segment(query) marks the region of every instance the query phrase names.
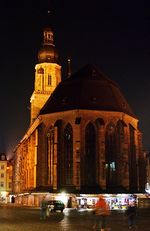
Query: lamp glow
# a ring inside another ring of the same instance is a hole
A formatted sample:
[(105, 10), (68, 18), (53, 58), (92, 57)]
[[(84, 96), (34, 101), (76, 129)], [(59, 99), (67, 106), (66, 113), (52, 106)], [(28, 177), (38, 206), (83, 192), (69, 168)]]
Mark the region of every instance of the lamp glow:
[(148, 183), (147, 182), (145, 186), (145, 190), (149, 195), (150, 193), (150, 184)]

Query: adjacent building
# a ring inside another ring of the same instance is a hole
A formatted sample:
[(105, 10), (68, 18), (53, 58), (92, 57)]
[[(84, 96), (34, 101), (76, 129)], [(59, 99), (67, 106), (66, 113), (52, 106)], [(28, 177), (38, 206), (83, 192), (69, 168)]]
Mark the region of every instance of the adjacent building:
[(5, 153), (0, 153), (0, 203), (2, 203), (11, 202), (12, 192), (12, 165), (11, 161), (8, 161)]
[(58, 54), (54, 43), (53, 30), (48, 27), (43, 30), (43, 44), (38, 54), (38, 62), (35, 67), (35, 81), (34, 90), (31, 99), (31, 123), (29, 128), (15, 150), (13, 185), (13, 190), (16, 197), (16, 202), (26, 204), (33, 204), (38, 206), (44, 192), (51, 198), (59, 196), (62, 192), (66, 192), (68, 198), (73, 198), (78, 197), (82, 194), (86, 195), (104, 193), (127, 193), (144, 192), (145, 188), (145, 161), (143, 153), (142, 140), (142, 135), (138, 125), (139, 121), (126, 100), (117, 84), (106, 76), (99, 68), (94, 65), (89, 64), (84, 67), (64, 80), (61, 80), (61, 66), (58, 61)]
[(148, 151), (144, 151), (144, 154), (146, 158), (146, 181), (145, 190), (149, 195), (150, 193), (150, 152)]

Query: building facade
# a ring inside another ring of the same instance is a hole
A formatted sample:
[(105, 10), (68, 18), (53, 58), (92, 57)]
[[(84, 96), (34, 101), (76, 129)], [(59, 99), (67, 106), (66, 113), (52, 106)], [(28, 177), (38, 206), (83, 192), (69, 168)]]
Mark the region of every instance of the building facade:
[(12, 173), (13, 173), (12, 169), (12, 165), (11, 161), (8, 161), (5, 153), (0, 153), (0, 203), (4, 203), (11, 202), (12, 190)]
[(53, 37), (53, 32), (51, 28), (44, 28), (44, 34), (43, 45), (38, 54), (39, 63), (35, 67), (35, 85), (33, 93), (31, 97), (31, 123), (29, 128), (15, 150), (13, 185), (13, 189), (17, 203), (22, 203), (38, 205), (42, 194), (47, 193), (50, 197), (54, 197), (60, 193), (65, 191), (69, 197), (81, 194), (118, 193), (126, 193), (143, 192), (145, 188), (145, 161), (143, 153), (142, 140), (142, 135), (138, 127), (139, 122), (126, 100), (122, 94), (118, 85), (110, 79), (95, 66), (90, 64), (82, 68), (65, 80), (61, 81), (61, 67), (58, 63), (58, 54), (55, 48)]

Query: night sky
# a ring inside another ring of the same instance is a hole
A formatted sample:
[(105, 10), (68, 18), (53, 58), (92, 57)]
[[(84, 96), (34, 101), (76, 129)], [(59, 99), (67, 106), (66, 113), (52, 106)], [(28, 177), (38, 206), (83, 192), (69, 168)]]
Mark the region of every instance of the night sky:
[(88, 63), (95, 64), (110, 78), (118, 83), (122, 92), (139, 120), (139, 125), (140, 129), (143, 134), (143, 148), (150, 151), (150, 141), (149, 137), (150, 129), (150, 108), (149, 104), (150, 100), (150, 1), (133, 1), (106, 1), (97, 0), (89, 1), (83, 0), (77, 1), (62, 0), (45, 1), (47, 0), (35, 1), (23, 1), (15, 0), (10, 2), (6, 1), (1, 3), (0, 24), (0, 78), (1, 84), (0, 97), (1, 101), (0, 128), (0, 152), (5, 152), (10, 156), (17, 144), (21, 139), (29, 126), (30, 120), (30, 100), (34, 87), (34, 69), (37, 62), (37, 54), (42, 42), (43, 31), (42, 30), (46, 21), (46, 13), (50, 5), (52, 16), (50, 22), (53, 25), (55, 44), (58, 51), (63, 71), (63, 78), (66, 78), (67, 61), (67, 57), (70, 56), (71, 60), (72, 73), (77, 71)]

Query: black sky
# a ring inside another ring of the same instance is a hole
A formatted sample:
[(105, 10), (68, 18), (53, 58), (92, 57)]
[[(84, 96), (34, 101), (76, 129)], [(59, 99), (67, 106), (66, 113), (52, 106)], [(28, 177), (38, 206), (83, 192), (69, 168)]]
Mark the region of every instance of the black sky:
[[(53, 24), (54, 32), (55, 44), (60, 56), (60, 63), (62, 66), (64, 79), (66, 74), (67, 62), (67, 57), (70, 56), (72, 60), (72, 73), (89, 63), (96, 64), (110, 78), (119, 84), (121, 90), (139, 120), (139, 125), (143, 135), (143, 141), (144, 149), (150, 149), (149, 132), (150, 134), (150, 106), (149, 108), (150, 95), (150, 1), (106, 1), (94, 0), (89, 2), (85, 0), (67, 1), (54, 0), (50, 2), (52, 15), (50, 24)], [(1, 3), (0, 26), (0, 74), (1, 88), (0, 95), (1, 103), (0, 126), (0, 152), (6, 152), (10, 154), (23, 136), (29, 126), (30, 116), (30, 97), (33, 91), (34, 83), (34, 69), (37, 62), (37, 54), (42, 42), (42, 29), (45, 23), (46, 13), (48, 6), (48, 0), (38, 1), (23, 1), (15, 0), (11, 2), (6, 1)]]

